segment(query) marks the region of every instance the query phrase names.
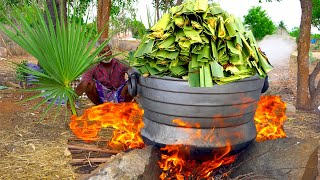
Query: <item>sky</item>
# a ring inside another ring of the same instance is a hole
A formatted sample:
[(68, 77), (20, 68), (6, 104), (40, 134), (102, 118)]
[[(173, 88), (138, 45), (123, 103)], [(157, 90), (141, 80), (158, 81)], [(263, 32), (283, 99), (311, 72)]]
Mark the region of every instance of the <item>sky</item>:
[[(271, 3), (265, 2), (262, 0), (262, 3), (259, 3), (258, 0), (214, 0), (214, 2), (220, 3), (221, 7), (229, 13), (233, 14), (237, 17), (243, 18), (243, 16), (247, 14), (249, 9), (254, 6), (261, 6), (264, 11), (265, 9), (267, 14), (277, 26), (281, 20), (284, 22), (288, 30), (291, 31), (295, 27), (299, 27), (300, 23), (301, 14), (300, 1), (298, 0), (283, 0), (280, 2), (275, 1)], [(149, 6), (152, 10), (152, 6), (151, 4), (152, 0), (138, 0), (137, 7), (138, 10), (137, 14), (137, 18), (142, 20), (142, 21), (148, 28), (147, 12), (146, 7)], [(311, 32), (318, 33), (315, 28)]]

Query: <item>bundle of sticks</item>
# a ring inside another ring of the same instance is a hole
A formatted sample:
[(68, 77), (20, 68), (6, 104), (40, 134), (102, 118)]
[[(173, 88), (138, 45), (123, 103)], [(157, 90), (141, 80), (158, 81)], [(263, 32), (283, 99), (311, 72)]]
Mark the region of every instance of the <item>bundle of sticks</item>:
[(70, 137), (72, 138), (68, 138), (68, 144), (67, 146), (72, 156), (72, 159), (71, 164), (74, 165), (80, 165), (87, 164), (91, 165), (93, 163), (103, 163), (107, 161), (112, 155), (117, 155), (120, 151), (115, 150), (107, 149), (105, 144), (106, 144), (108, 140), (104, 139), (100, 139), (99, 141), (92, 143), (85, 142), (81, 139), (74, 137)]

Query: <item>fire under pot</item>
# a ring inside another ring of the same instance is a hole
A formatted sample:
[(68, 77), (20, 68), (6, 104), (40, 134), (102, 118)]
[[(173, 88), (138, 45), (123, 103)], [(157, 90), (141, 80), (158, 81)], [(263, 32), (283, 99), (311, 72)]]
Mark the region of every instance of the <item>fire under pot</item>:
[(131, 74), (129, 77), (129, 93), (134, 96), (137, 95), (137, 100), (144, 110), (144, 116), (143, 120), (145, 125), (141, 132), (141, 134), (147, 144), (151, 142), (160, 145), (176, 145), (181, 144), (201, 149), (217, 149), (230, 146), (232, 151), (239, 151), (243, 149), (255, 139), (256, 135), (256, 130), (254, 122), (254, 116), (256, 109), (264, 83), (264, 79), (260, 79), (257, 75), (224, 85), (215, 85), (209, 88), (199, 88), (189, 87), (187, 80), (165, 77), (144, 77), (137, 74)]

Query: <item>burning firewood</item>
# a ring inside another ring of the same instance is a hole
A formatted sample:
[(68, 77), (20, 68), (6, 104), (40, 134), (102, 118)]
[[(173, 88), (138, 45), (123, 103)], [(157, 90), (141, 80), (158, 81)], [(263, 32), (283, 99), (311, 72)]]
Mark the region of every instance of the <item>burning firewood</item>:
[(108, 128), (112, 127), (114, 129), (111, 141), (108, 144), (108, 146), (114, 149), (123, 150), (129, 149), (140, 148), (144, 146), (143, 140), (140, 135), (140, 130), (144, 125), (142, 119), (143, 113), (143, 109), (141, 109), (137, 103), (132, 102), (128, 103), (120, 103), (116, 104), (112, 103), (105, 103), (91, 108), (86, 110), (82, 116), (78, 117), (74, 115), (71, 117), (71, 121), (69, 125), (74, 134), (85, 141), (100, 141), (99, 132), (104, 128)]
[(68, 145), (68, 149), (75, 149), (82, 150), (91, 151), (102, 152), (108, 154), (117, 154), (121, 151), (107, 149), (103, 149), (98, 147), (92, 146), (88, 146), (72, 145)]

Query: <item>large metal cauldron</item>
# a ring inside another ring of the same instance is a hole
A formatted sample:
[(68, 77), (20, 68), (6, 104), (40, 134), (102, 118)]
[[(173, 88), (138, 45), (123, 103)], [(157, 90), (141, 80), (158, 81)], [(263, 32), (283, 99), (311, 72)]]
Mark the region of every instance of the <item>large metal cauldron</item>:
[[(256, 130), (253, 119), (264, 81), (257, 76), (252, 77), (224, 85), (216, 85), (210, 88), (190, 88), (185, 80), (167, 77), (145, 77), (134, 74), (130, 76), (129, 91), (132, 95), (138, 95), (137, 99), (144, 110), (144, 120), (145, 126), (141, 133), (145, 140), (151, 141), (161, 145), (168, 144), (183, 144), (202, 149), (216, 149), (230, 145), (233, 151), (238, 151), (244, 148), (256, 138)], [(180, 119), (187, 123), (189, 127), (184, 127), (173, 122), (174, 119)]]

